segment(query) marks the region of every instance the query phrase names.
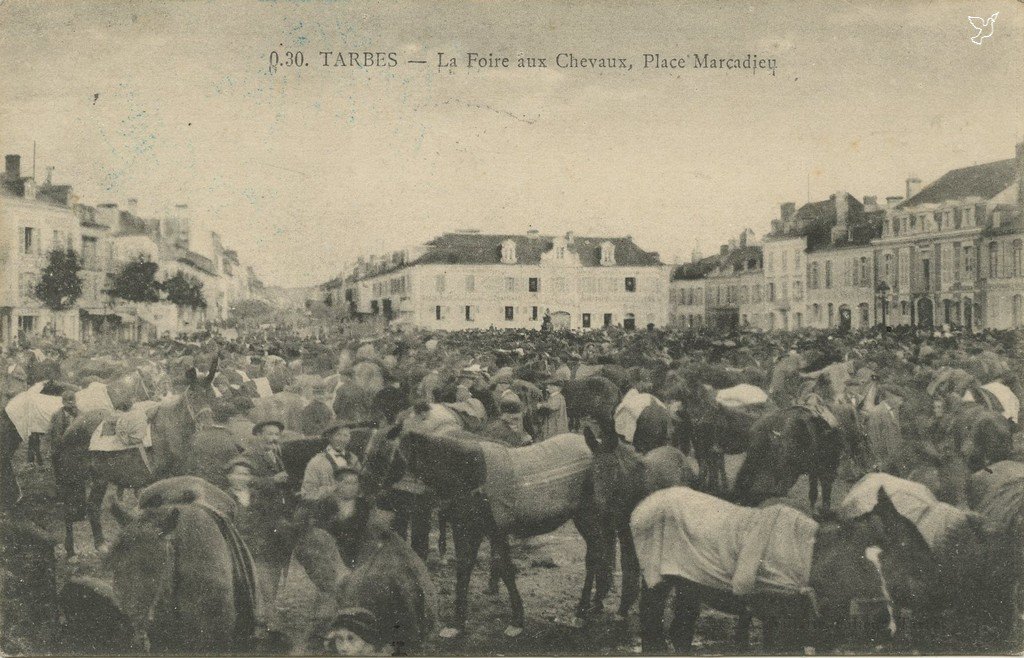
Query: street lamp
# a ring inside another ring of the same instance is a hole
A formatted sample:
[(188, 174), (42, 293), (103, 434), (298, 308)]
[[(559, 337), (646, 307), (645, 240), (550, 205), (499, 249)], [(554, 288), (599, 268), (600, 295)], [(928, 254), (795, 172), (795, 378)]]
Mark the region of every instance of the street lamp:
[(881, 322), (883, 330), (887, 328), (887, 301), (890, 288), (888, 284), (884, 281), (880, 281), (877, 286), (876, 289), (877, 294), (881, 301), (882, 322)]

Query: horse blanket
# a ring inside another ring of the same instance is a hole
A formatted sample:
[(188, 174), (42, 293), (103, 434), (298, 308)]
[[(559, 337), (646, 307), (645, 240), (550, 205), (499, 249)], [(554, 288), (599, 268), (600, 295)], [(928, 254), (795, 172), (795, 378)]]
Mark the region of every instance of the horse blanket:
[(740, 384), (732, 387), (718, 390), (715, 395), (716, 401), (723, 406), (734, 408), (742, 408), (753, 405), (765, 404), (768, 400), (768, 396), (762, 388), (747, 384)]
[(761, 509), (741, 507), (686, 487), (673, 487), (656, 492), (640, 503), (631, 516), (630, 525), (643, 575), (648, 586), (655, 586), (664, 576), (678, 576), (704, 586), (742, 596), (754, 594), (797, 594), (807, 592), (818, 523), (795, 509), (780, 505)]
[(151, 429), (146, 412), (143, 408), (133, 408), (133, 410), (123, 413), (116, 413), (99, 424), (90, 439), (89, 450), (107, 452), (124, 450), (141, 446), (148, 448), (153, 447)]
[(106, 385), (100, 382), (93, 382), (86, 387), (75, 394), (76, 404), (80, 412), (86, 412), (96, 410), (102, 410), (113, 411), (114, 409)]
[[(995, 410), (999, 411), (1004, 417), (1015, 423), (1019, 422), (1020, 402), (1018, 398), (1011, 389), (1001, 382), (995, 381), (982, 386), (983, 391), (982, 395), (989, 395), (994, 399), (998, 406)], [(970, 401), (984, 403), (984, 400), (975, 400), (972, 391), (967, 391), (962, 398), (966, 401)]]
[(996, 463), (972, 475), (968, 484), (968, 497), (971, 508), (982, 514), (992, 526), (992, 531), (1005, 532), (1010, 529), (1017, 518), (1024, 513), (1024, 463), (1008, 460)]
[(883, 473), (869, 473), (855, 483), (838, 508), (837, 513), (842, 519), (851, 519), (870, 512), (875, 506), (879, 489), (884, 488), (900, 514), (914, 523), (932, 550), (940, 549), (951, 531), (968, 521), (967, 513), (951, 505), (939, 501), (925, 485)]
[(665, 405), (653, 395), (639, 392), (632, 388), (623, 398), (614, 412), (614, 419), (616, 432), (623, 437), (626, 442), (632, 444), (636, 429), (637, 422), (641, 414), (648, 406), (657, 405), (667, 409)]
[(229, 518), (216, 508), (197, 502), (195, 506), (207, 512), (215, 522), (228, 548), (232, 568), (233, 598), (236, 615), (233, 635), (236, 645), (241, 645), (251, 638), (256, 628), (257, 606), (255, 568), (253, 558), (244, 540)]
[(499, 444), (483, 441), (479, 443), (484, 456), (486, 468), (486, 482), (483, 490), (498, 528), (510, 532), (558, 517), (567, 518), (578, 504), (594, 458), (581, 435), (563, 434), (530, 446), (510, 449)]
[(268, 377), (260, 377), (252, 380), (255, 385), (257, 393), (260, 398), (264, 398), (272, 396), (274, 394), (269, 381)]
[(22, 439), (26, 440), (34, 433), (46, 433), (50, 426), (50, 421), (55, 412), (62, 407), (62, 401), (60, 396), (43, 395), (41, 392), (46, 382), (39, 382), (12, 398), (4, 408)]

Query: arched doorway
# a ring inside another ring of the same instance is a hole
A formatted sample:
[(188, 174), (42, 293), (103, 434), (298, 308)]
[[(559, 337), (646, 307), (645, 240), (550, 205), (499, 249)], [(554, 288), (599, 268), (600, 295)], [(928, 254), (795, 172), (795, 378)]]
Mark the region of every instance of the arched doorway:
[(850, 331), (852, 324), (852, 313), (850, 307), (846, 305), (841, 305), (839, 308), (839, 332), (846, 332)]
[(917, 326), (923, 328), (929, 329), (933, 328), (934, 324), (933, 312), (934, 312), (932, 300), (926, 297), (918, 300), (917, 305)]
[(629, 330), (633, 330), (636, 328), (636, 324), (635, 315), (632, 313), (627, 313), (624, 318), (623, 325), (624, 329)]
[(551, 320), (553, 329), (559, 330), (566, 329), (570, 329), (570, 314), (566, 311), (557, 311), (551, 314)]

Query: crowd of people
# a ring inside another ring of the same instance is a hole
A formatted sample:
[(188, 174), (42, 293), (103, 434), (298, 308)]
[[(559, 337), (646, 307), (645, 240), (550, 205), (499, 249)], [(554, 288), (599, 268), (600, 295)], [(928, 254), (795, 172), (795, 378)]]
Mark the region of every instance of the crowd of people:
[[(58, 403), (45, 430), (24, 437), (26, 450), (3, 455), (17, 481), (40, 469), (49, 471), (64, 521), (74, 523), (86, 519), (83, 465), (70, 456), (68, 428), (82, 415), (80, 394), (98, 382), (108, 386), (111, 412), (120, 414), (113, 430), (146, 461), (146, 423), (155, 411), (151, 403), (182, 392), (188, 367), (202, 371), (218, 356), (209, 404), (195, 411), (201, 419), (193, 471), (220, 486), (235, 502), (234, 520), (255, 560), (260, 628), (269, 633), (281, 630), (273, 603), (293, 548), (292, 533), (312, 524), (332, 532), (344, 554), (356, 551), (342, 536), (360, 501), (360, 474), (372, 436), (410, 414), (417, 414), (425, 432), (453, 425), (511, 448), (531, 445), (576, 429), (565, 387), (593, 375), (609, 378), (623, 394), (653, 395), (668, 405), (696, 404), (684, 393), (699, 385), (715, 392), (743, 385), (761, 389), (775, 409), (798, 403), (817, 408), (824, 418), (836, 404), (857, 405), (867, 444), (842, 467), (851, 480), (870, 470), (889, 470), (906, 456), (907, 445), (949, 449), (949, 395), (980, 397), (984, 386), (1013, 395), (996, 395), (993, 402), (1008, 422), (1020, 458), (1019, 400), (1024, 393), (1024, 340), (1020, 332), (946, 333), (905, 329), (849, 334), (815, 332), (715, 334), (652, 328), (642, 331), (605, 330), (588, 332), (504, 330), (445, 332), (399, 329), (361, 336), (350, 330), (301, 337), (288, 329), (264, 331), (228, 340), (215, 334), (146, 344), (82, 344), (51, 339), (44, 343), (4, 349), (0, 359), (2, 407), (21, 393), (58, 385)], [(355, 651), (385, 644), (389, 634), (359, 605), (346, 619), (363, 634), (325, 637), (331, 642), (356, 642)], [(405, 477), (391, 497), (422, 498), (423, 486)], [(132, 392), (121, 401), (112, 394), (115, 381), (131, 381)], [(297, 467), (287, 445), (309, 445)], [(421, 559), (428, 550), (421, 535), (414, 548)], [(394, 504), (402, 531), (404, 504)], [(75, 559), (73, 542), (65, 545), (67, 558)], [(355, 569), (358, 558), (350, 556), (346, 567)]]

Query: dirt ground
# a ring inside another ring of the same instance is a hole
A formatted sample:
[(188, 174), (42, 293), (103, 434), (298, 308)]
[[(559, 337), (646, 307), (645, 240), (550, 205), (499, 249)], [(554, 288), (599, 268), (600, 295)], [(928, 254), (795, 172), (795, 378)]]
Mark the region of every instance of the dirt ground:
[[(546, 536), (513, 540), (513, 555), (518, 571), (517, 581), (526, 609), (526, 628), (517, 638), (506, 638), (503, 632), (509, 620), (507, 596), (503, 586), (497, 595), (486, 594), (488, 545), (481, 547), (479, 564), (473, 576), (467, 630), (460, 639), (446, 640), (435, 635), (424, 649), (428, 655), (538, 655), (571, 654), (618, 655), (639, 652), (635, 607), (626, 624), (616, 616), (620, 573), (605, 604), (606, 612), (583, 629), (571, 625), (584, 576), (584, 545), (571, 522)], [(87, 522), (76, 524), (76, 542), (80, 555), (75, 564), (67, 561), (63, 547), (63, 529), (54, 496), (52, 474), (49, 465), (28, 470), (18, 459), (19, 480), (25, 493), (20, 512), (46, 529), (56, 543), (58, 587), (73, 576), (92, 576), (107, 580), (112, 577), (99, 554), (92, 550), (92, 539)], [(315, 588), (298, 565), (293, 563), (288, 583), (279, 597), (282, 628), (292, 640), (294, 655), (306, 653), (306, 640), (314, 619)], [(706, 608), (700, 618), (695, 645), (697, 652), (709, 654), (728, 654), (742, 651), (732, 640), (735, 618)], [(432, 536), (428, 567), (440, 592), (440, 623), (450, 620), (454, 585), (454, 559), (445, 565), (438, 559), (436, 536)], [(116, 537), (118, 525), (104, 508), (103, 523), (108, 539)], [(755, 652), (760, 643), (759, 627), (756, 621), (751, 638)], [(806, 496), (806, 483), (801, 480), (792, 495)], [(836, 502), (845, 492), (846, 485), (837, 483)], [(42, 652), (60, 652), (60, 646), (35, 648)]]

